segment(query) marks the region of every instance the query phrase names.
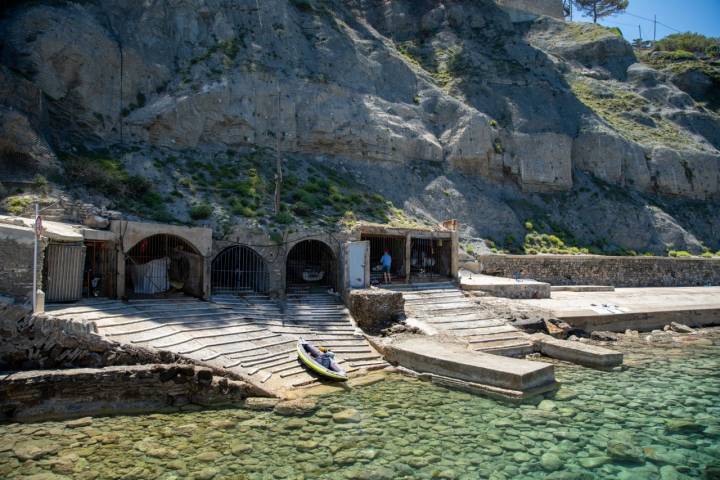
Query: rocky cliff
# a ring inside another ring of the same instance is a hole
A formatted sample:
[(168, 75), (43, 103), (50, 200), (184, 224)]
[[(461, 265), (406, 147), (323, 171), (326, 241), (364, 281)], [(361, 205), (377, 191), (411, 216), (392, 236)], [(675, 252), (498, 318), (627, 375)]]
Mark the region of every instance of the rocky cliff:
[[(50, 1), (19, 2), (5, 9), (0, 26), (0, 172), (19, 181), (38, 172), (50, 176), (57, 191), (144, 217), (209, 222), (221, 232), (229, 225), (239, 223), (271, 230), (293, 223), (313, 224), (360, 217), (426, 222), (454, 216), (464, 224), (463, 236), (490, 238), (512, 246), (524, 235), (527, 220), (574, 243), (612, 249), (663, 252), (670, 248), (700, 250), (706, 245), (718, 249), (716, 200), (720, 197), (720, 116), (687, 93), (665, 72), (638, 62), (631, 46), (613, 32), (594, 25), (566, 23), (554, 18), (518, 15), (491, 0), (250, 0)], [(275, 152), (279, 150), (286, 173), (283, 216), (268, 215)]]

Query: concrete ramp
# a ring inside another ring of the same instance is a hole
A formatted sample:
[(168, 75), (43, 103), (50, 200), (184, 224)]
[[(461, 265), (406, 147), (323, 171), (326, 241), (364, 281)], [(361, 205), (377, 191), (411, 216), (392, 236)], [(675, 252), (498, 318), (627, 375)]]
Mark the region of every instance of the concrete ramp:
[(557, 385), (554, 375), (554, 367), (550, 364), (505, 357), (468, 350), (465, 346), (446, 338), (419, 336), (412, 336), (388, 341), (379, 347), (388, 361), (418, 372), (432, 375), (434, 382), (446, 386), (460, 388), (482, 394), (515, 399), (523, 399), (556, 389)]
[(225, 371), (263, 389), (281, 395), (289, 389), (320, 383), (319, 379), (312, 375), (298, 362), (295, 347), (299, 337), (330, 348), (336, 352), (339, 363), (352, 375), (388, 366), (355, 326), (352, 317), (336, 296), (324, 294), (290, 295), (285, 306), (260, 294), (234, 295), (214, 297), (211, 303), (185, 297), (139, 300), (127, 302), (112, 300), (91, 300), (71, 305), (54, 305), (47, 307), (49, 315), (85, 323), (92, 322), (100, 335), (115, 341), (153, 350), (171, 352), (199, 364)]
[(405, 310), (409, 324), (419, 327), (423, 331), (429, 334), (437, 333), (456, 336), (468, 342), (474, 351), (514, 357), (522, 357), (535, 351), (532, 341), (526, 333), (509, 324), (507, 320), (499, 317), (467, 298), (465, 293), (451, 282), (421, 284), (395, 285), (386, 288), (401, 292), (405, 300)]

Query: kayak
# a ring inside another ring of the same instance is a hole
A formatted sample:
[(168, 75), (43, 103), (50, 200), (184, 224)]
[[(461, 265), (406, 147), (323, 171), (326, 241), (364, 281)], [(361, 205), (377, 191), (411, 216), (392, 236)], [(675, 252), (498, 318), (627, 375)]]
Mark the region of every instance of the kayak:
[(346, 373), (336, 362), (332, 361), (330, 368), (327, 368), (322, 365), (316, 360), (322, 353), (321, 351), (303, 339), (301, 337), (298, 341), (297, 346), (298, 357), (303, 364), (314, 372), (322, 376), (335, 380), (342, 381), (346, 381), (348, 378)]

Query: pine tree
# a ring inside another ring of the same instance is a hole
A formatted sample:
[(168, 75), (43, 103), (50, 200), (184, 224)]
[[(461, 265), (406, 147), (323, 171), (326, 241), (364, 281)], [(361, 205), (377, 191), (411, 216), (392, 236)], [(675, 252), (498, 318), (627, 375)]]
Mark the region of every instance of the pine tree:
[(627, 9), (630, 0), (574, 0), (577, 9), (592, 17), (594, 22), (597, 23), (598, 19), (620, 13)]

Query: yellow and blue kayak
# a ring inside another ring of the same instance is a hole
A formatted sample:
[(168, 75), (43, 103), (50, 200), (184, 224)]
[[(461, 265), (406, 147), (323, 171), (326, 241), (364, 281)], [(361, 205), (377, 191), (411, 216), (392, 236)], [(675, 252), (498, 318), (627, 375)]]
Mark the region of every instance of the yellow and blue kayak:
[(322, 353), (319, 350), (308, 342), (300, 338), (297, 344), (297, 350), (300, 361), (308, 368), (319, 375), (327, 378), (339, 381), (346, 381), (348, 378), (347, 373), (333, 361), (331, 364), (330, 368), (326, 368), (315, 359)]

